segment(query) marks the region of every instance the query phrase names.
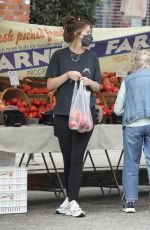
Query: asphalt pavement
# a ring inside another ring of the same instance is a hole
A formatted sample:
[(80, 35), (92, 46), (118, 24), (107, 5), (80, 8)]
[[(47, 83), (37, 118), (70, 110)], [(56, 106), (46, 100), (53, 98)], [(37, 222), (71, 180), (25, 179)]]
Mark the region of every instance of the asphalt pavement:
[(63, 200), (63, 197), (57, 198), (55, 197), (54, 193), (50, 192), (38, 191), (28, 191), (28, 209), (27, 213), (17, 214), (10, 214), (0, 215), (0, 230), (118, 230), (132, 230), (137, 229), (148, 230), (150, 227), (150, 205), (148, 187), (141, 187), (139, 194), (139, 200), (136, 204), (136, 214), (126, 214), (121, 211), (122, 205), (120, 199), (120, 197), (115, 189), (112, 190), (111, 195), (108, 194), (108, 188), (103, 196), (99, 189), (94, 187), (95, 188), (81, 188), (79, 199), (80, 205), (87, 215), (83, 218), (76, 218), (55, 214), (55, 210), (60, 204)]

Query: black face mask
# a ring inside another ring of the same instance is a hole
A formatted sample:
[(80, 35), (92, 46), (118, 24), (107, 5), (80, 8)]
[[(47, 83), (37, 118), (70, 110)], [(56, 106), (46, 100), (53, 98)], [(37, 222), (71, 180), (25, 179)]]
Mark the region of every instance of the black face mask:
[(91, 43), (93, 40), (93, 38), (91, 34), (86, 34), (88, 35), (84, 35), (82, 39), (82, 46), (88, 47)]

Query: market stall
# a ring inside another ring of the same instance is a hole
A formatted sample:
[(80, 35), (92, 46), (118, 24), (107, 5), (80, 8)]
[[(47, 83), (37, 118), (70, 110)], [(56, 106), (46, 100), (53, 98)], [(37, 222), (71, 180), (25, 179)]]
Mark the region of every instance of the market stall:
[[(50, 173), (47, 164), (47, 160), (44, 155), (44, 153), (49, 153), (50, 158), (49, 158), (52, 162), (61, 189), (63, 192), (63, 188), (56, 165), (53, 158), (53, 154), (56, 152), (60, 152), (60, 150), (57, 138), (54, 135), (52, 126), (42, 125), (38, 125), (36, 126), (9, 127), (0, 126), (0, 133), (1, 139), (0, 146), (0, 150), (8, 152), (13, 152), (20, 153), (20, 157), (21, 161), (19, 165), (21, 165), (23, 158), (25, 154), (35, 153), (40, 153), (44, 161), (45, 167), (48, 173)], [(93, 150), (104, 150), (105, 152), (106, 158), (112, 174), (113, 181), (114, 181), (119, 193), (120, 193), (119, 184), (118, 186), (117, 178), (115, 174), (116, 166), (113, 165), (109, 156), (109, 150), (120, 150), (120, 155), (119, 153), (118, 162), (122, 153), (122, 130), (121, 125), (112, 125), (100, 124), (96, 125), (93, 133), (87, 148), (87, 155)], [(30, 159), (29, 157), (27, 164), (28, 167)], [(87, 156), (85, 154), (85, 162)]]

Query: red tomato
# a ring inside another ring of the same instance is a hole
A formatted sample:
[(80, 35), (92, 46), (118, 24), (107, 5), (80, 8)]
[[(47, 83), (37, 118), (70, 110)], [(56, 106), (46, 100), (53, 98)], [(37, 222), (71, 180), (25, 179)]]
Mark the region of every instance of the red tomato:
[(19, 107), (24, 107), (24, 102), (19, 99), (16, 105)]
[(44, 87), (46, 88), (41, 89), (43, 94), (48, 94), (49, 92), (48, 88)]
[(36, 112), (38, 110), (36, 106), (32, 105), (29, 107), (29, 112)]
[(47, 102), (45, 100), (41, 100), (40, 103), (40, 105), (45, 106), (47, 105)]
[(31, 89), (31, 86), (26, 84), (27, 85), (23, 85), (23, 90), (25, 90), (26, 91)]
[(27, 92), (25, 93), (30, 95), (33, 94), (33, 91), (34, 90), (30, 89), (24, 92)]
[(112, 88), (110, 84), (109, 82), (109, 84), (105, 83), (103, 86), (103, 89), (106, 90), (112, 90)]
[(32, 90), (33, 94), (39, 94), (40, 92), (38, 88), (33, 88)]
[(111, 82), (114, 83), (118, 83), (118, 78), (115, 76), (111, 76), (110, 79)]
[(5, 101), (5, 104), (6, 106), (11, 104), (10, 103), (9, 101)]
[(18, 107), (18, 110), (23, 113), (27, 112), (26, 111), (26, 108), (22, 106), (23, 107)]
[(38, 118), (38, 112), (30, 112), (28, 116), (28, 117), (33, 118)]
[(74, 120), (73, 120), (69, 122), (69, 127), (73, 128), (77, 127), (78, 123)]
[(12, 105), (16, 105), (18, 101), (18, 98), (12, 98), (10, 101), (11, 106)]
[(49, 102), (46, 106), (47, 109), (52, 109), (53, 107), (54, 106), (50, 103)]
[(114, 87), (113, 91), (114, 93), (118, 93), (119, 89), (116, 87)]
[(32, 104), (36, 106), (40, 106), (40, 100), (36, 99), (34, 99), (32, 103)]
[(114, 110), (114, 104), (111, 104), (109, 107), (109, 109)]

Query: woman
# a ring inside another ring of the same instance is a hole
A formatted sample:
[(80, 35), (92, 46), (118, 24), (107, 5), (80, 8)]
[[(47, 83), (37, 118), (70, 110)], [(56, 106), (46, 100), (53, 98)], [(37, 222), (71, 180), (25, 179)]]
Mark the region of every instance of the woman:
[[(99, 62), (96, 54), (85, 48), (89, 46), (92, 41), (92, 27), (89, 21), (76, 17), (72, 16), (67, 18), (64, 27), (64, 41), (68, 43), (68, 47), (56, 51), (51, 58), (47, 71), (46, 76), (48, 78), (47, 83), (47, 87), (51, 90), (57, 89), (56, 98), (56, 105), (54, 111), (55, 116), (54, 121), (54, 133), (58, 138), (63, 157), (64, 165), (64, 178), (67, 197), (60, 207), (56, 211), (56, 213), (70, 215), (74, 217), (81, 217), (85, 216), (85, 212), (80, 208), (77, 202), (82, 177), (83, 165), (83, 159), (86, 148), (93, 130), (85, 133), (81, 133), (71, 130), (68, 126), (69, 115), (74, 85), (75, 81), (83, 81), (83, 84), (92, 92), (98, 92), (100, 88), (100, 75)], [(91, 94), (91, 99), (90, 104), (93, 121), (95, 120), (95, 98), (93, 94)]]
[(138, 201), (138, 194), (139, 168), (141, 155), (142, 151), (142, 147), (144, 147), (144, 152), (147, 163), (148, 173), (150, 182), (150, 101), (150, 89), (149, 91), (150, 83), (150, 52), (146, 50), (138, 50), (133, 56), (133, 72), (124, 78), (116, 100), (114, 110), (117, 115), (123, 114), (123, 137), (124, 155), (123, 178), (123, 186), (126, 202), (123, 211), (127, 213), (134, 213), (135, 209), (134, 204), (137, 199)]

